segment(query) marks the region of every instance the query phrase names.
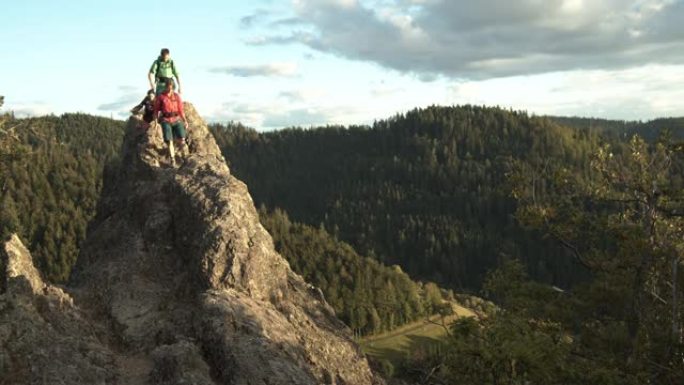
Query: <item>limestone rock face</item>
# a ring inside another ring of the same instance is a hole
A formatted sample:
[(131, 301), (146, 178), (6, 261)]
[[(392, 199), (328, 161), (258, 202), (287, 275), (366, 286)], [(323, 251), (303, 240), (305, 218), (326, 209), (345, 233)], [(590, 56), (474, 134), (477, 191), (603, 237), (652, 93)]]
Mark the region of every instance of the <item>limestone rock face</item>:
[[(184, 105), (190, 125), (189, 134), (190, 156), (172, 169), (158, 126), (141, 132), (136, 116), (130, 119), (120, 166), (106, 170), (105, 185), (97, 216), (91, 227), (66, 291), (45, 284), (31, 263), (29, 253), (13, 238), (5, 249), (13, 264), (7, 264), (8, 288), (0, 300), (15, 303), (9, 288), (16, 286), (25, 298), (22, 315), (50, 325), (54, 332), (40, 331), (42, 338), (24, 343), (18, 356), (15, 348), (0, 350), (0, 354), (11, 354), (10, 365), (32, 350), (69, 347), (67, 339), (72, 339), (81, 348), (83, 373), (97, 373), (98, 377), (79, 380), (70, 377), (59, 383), (118, 384), (380, 384), (348, 330), (335, 316), (333, 310), (288, 264), (275, 250), (270, 236), (262, 226), (246, 185), (232, 176), (208, 128), (191, 104)], [(0, 308), (0, 333), (17, 333), (16, 324), (5, 327), (4, 320), (17, 318)], [(15, 383), (39, 383), (27, 372)], [(47, 318), (42, 313), (40, 303), (53, 303)], [(11, 336), (0, 334), (0, 343), (13, 340)], [(4, 361), (0, 356), (0, 374)], [(54, 337), (55, 345), (46, 342)]]

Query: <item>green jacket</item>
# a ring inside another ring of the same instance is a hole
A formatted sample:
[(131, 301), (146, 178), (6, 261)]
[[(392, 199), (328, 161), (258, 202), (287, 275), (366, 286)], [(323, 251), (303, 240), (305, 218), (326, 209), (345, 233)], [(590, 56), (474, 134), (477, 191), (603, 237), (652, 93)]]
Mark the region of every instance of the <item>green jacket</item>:
[(178, 78), (178, 72), (172, 59), (167, 60), (169, 61), (164, 62), (161, 56), (153, 62), (149, 72), (155, 75), (156, 78), (164, 77), (165, 78), (172, 78), (174, 77)]

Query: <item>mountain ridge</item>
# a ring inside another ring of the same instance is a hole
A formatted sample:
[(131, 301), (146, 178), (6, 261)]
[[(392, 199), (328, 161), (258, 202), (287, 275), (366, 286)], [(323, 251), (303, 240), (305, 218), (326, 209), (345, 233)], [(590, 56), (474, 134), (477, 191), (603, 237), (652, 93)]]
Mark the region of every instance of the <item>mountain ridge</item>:
[[(271, 237), (261, 225), (246, 186), (231, 175), (209, 130), (192, 106), (186, 102), (186, 112), (190, 124), (189, 141), (192, 154), (179, 169), (168, 168), (160, 130), (139, 131), (137, 116), (129, 120), (120, 167), (110, 170), (98, 208), (98, 213), (90, 228), (64, 295), (65, 300), (77, 304), (65, 310), (66, 315), (81, 320), (83, 325), (72, 322), (73, 329), (92, 327), (105, 332), (92, 340), (105, 358), (101, 363), (84, 360), (82, 373), (96, 373), (87, 380), (73, 376), (62, 378), (64, 383), (247, 384), (382, 384), (383, 380), (373, 373), (359, 348), (352, 340), (350, 330), (335, 317), (334, 312), (317, 291), (291, 270), (287, 262), (275, 251)], [(33, 351), (26, 351), (18, 359), (29, 361), (42, 349), (41, 337), (56, 330), (54, 325), (40, 315), (39, 302), (46, 300), (45, 288), (42, 292), (22, 292), (28, 316), (48, 323), (44, 329), (34, 330)], [(38, 383), (47, 372), (52, 375), (70, 354), (87, 343), (68, 333), (64, 337), (74, 339), (74, 346), (62, 343), (66, 356), (23, 372), (10, 364), (8, 372), (20, 374), (17, 383)], [(8, 349), (0, 354), (10, 355), (18, 341), (8, 339), (19, 326), (13, 321), (19, 315), (11, 311), (1, 313), (0, 339)], [(138, 361), (139, 377), (130, 378), (130, 361)], [(9, 288), (2, 296), (5, 303), (14, 304), (17, 300)], [(6, 275), (8, 283), (20, 279)], [(54, 308), (55, 315), (62, 316), (60, 308)]]

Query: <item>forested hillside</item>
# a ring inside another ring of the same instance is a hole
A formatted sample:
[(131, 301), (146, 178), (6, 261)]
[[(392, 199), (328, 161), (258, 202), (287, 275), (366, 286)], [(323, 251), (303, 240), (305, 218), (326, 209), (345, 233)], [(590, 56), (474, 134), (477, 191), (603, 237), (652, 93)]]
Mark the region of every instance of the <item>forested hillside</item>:
[[(389, 265), (398, 264), (411, 275), (462, 289), (478, 289), (485, 271), (495, 266), (501, 256), (514, 256), (524, 260), (533, 277), (565, 287), (585, 274), (554, 242), (540, 237), (539, 233), (521, 228), (512, 216), (517, 206), (510, 193), (507, 175), (514, 161), (561, 164), (581, 174), (587, 172), (589, 156), (601, 140), (618, 141), (622, 135), (612, 135), (627, 127), (646, 133), (649, 127), (671, 127), (676, 133), (678, 119), (639, 123), (563, 118), (540, 118), (506, 110), (466, 106), (417, 110), (375, 123), (372, 127), (327, 127), (311, 130), (291, 129), (261, 134), (240, 126), (214, 126), (214, 132), (234, 172), (247, 183), (256, 201), (270, 208), (281, 207), (295, 221), (324, 228), (335, 237), (351, 244), (355, 250)], [(8, 168), (3, 174), (2, 217), (5, 227), (18, 228), (49, 278), (58, 282), (66, 279), (97, 201), (103, 165), (117, 154), (123, 132), (122, 122), (79, 114), (68, 114), (58, 117), (15, 119), (8, 115), (3, 120), (25, 152), (19, 160), (6, 163)], [(556, 121), (576, 127), (570, 130)]]
[(102, 183), (102, 172), (104, 164), (117, 156), (123, 135), (124, 122), (81, 114), (66, 114), (58, 117), (54, 116), (25, 119), (15, 119), (9, 115), (4, 116), (3, 127), (13, 148), (21, 150), (9, 161), (4, 163), (0, 179), (2, 187), (0, 225), (3, 237), (10, 232), (18, 232), (31, 250), (39, 267), (51, 282), (63, 282), (67, 279), (78, 254), (80, 242), (84, 239), (88, 223), (94, 215)]
[[(0, 214), (0, 228), (3, 238), (11, 232), (17, 232), (30, 248), (37, 266), (51, 282), (65, 282), (78, 255), (80, 243), (84, 240), (88, 223), (94, 216), (102, 185), (103, 169), (108, 162), (116, 162), (124, 132), (124, 122), (80, 114), (67, 114), (59, 117), (52, 116), (40, 118), (15, 119), (10, 115), (3, 115), (2, 128), (7, 134), (3, 139), (2, 186), (2, 210)], [(320, 289), (342, 319), (360, 335), (364, 335), (389, 330), (438, 311), (443, 299), (443, 292), (433, 283), (417, 283), (398, 268), (385, 266), (372, 259), (361, 256), (350, 246), (339, 241), (323, 230), (290, 221), (283, 211), (268, 212), (262, 209), (261, 220), (273, 236), (278, 250), (289, 260), (295, 270)]]
[[(684, 376), (682, 261), (684, 162), (679, 143), (656, 139), (656, 132), (669, 127), (676, 139), (677, 120), (653, 121), (625, 131), (628, 125), (607, 121), (604, 128), (571, 118), (562, 126), (557, 118), (535, 117), (507, 110), (467, 106), (426, 108), (374, 123), (372, 127), (293, 129), (261, 134), (236, 124), (212, 127), (234, 173), (246, 182), (255, 200), (264, 206), (259, 213), (278, 249), (295, 270), (320, 289), (342, 319), (360, 336), (386, 331), (442, 310), (452, 294), (427, 281), (476, 290), (498, 305), (498, 309), (481, 321), (461, 320), (450, 327), (446, 341), (429, 351), (416, 350), (395, 373), (416, 382), (452, 383), (577, 384), (680, 384)], [(16, 231), (27, 241), (40, 268), (53, 283), (67, 279), (98, 201), (105, 164), (117, 161), (124, 123), (80, 114), (56, 116), (21, 120), (5, 114), (0, 121), (0, 181), (2, 185), (0, 232)], [(625, 138), (630, 132), (644, 132), (649, 139)]]
[(444, 300), (453, 301), (453, 293), (446, 294), (433, 283), (424, 284), (415, 282), (397, 266), (388, 267), (370, 258), (359, 255), (351, 246), (336, 239), (322, 229), (292, 222), (284, 211), (278, 209), (268, 213), (263, 207), (260, 211), (261, 221), (273, 237), (276, 248), (289, 262), (294, 270), (303, 276), (308, 282), (321, 289), (327, 301), (335, 308), (337, 315), (359, 335), (375, 334), (390, 330), (432, 314), (447, 310), (451, 305)]
[(439, 383), (579, 384), (605, 385), (680, 384), (684, 382), (683, 261), (684, 237), (682, 166), (684, 162), (680, 145), (664, 140), (649, 144), (636, 136), (619, 146), (602, 146), (590, 157), (593, 172), (591, 180), (582, 180), (562, 167), (546, 168), (547, 172), (555, 175), (546, 186), (548, 194), (541, 196), (533, 180), (540, 170), (534, 165), (519, 164), (512, 176), (515, 195), (519, 203), (517, 216), (521, 222), (538, 229), (566, 246), (591, 273), (591, 279), (565, 292), (530, 280), (523, 265), (515, 261), (508, 261), (487, 276), (483, 292), (500, 306), (500, 310), (480, 322), (461, 320), (456, 322), (438, 354), (419, 354), (403, 373), (420, 383), (428, 376)]
[[(525, 113), (494, 108), (466, 107), (433, 107), (413, 111), (377, 122), (371, 127), (327, 127), (308, 130), (290, 129), (259, 134), (238, 125), (215, 126), (214, 131), (234, 172), (247, 183), (256, 201), (271, 207), (281, 207), (295, 220), (317, 226), (321, 224), (330, 232), (352, 245), (362, 254), (372, 256), (388, 264), (397, 264), (416, 277), (437, 282), (461, 289), (479, 290), (485, 271), (494, 267), (502, 256), (517, 257), (524, 261), (535, 278), (564, 287), (585, 277), (584, 271), (556, 243), (520, 226), (513, 217), (516, 208), (507, 177), (514, 163), (562, 165), (583, 177), (589, 172), (589, 158), (601, 141), (601, 136), (588, 130), (567, 128), (550, 119), (530, 116)], [(544, 194), (544, 181), (540, 181), (540, 194)]]

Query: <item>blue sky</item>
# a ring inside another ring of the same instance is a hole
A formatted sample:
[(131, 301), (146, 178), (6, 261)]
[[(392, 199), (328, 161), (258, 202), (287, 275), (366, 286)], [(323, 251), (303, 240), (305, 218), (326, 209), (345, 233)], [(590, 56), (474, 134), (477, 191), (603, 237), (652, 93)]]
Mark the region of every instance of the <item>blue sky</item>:
[(210, 121), (236, 120), (263, 130), (295, 125), (368, 123), (415, 107), (471, 103), (510, 107), (535, 113), (637, 119), (684, 115), (684, 6), (680, 0), (447, 0), (372, 0), (150, 1), (27, 0), (3, 4), (0, 16), (0, 94), (5, 95), (5, 109), (22, 116), (79, 111), (120, 118), (142, 98), (147, 87), (146, 73), (162, 47), (169, 47), (181, 73), (184, 96)]

